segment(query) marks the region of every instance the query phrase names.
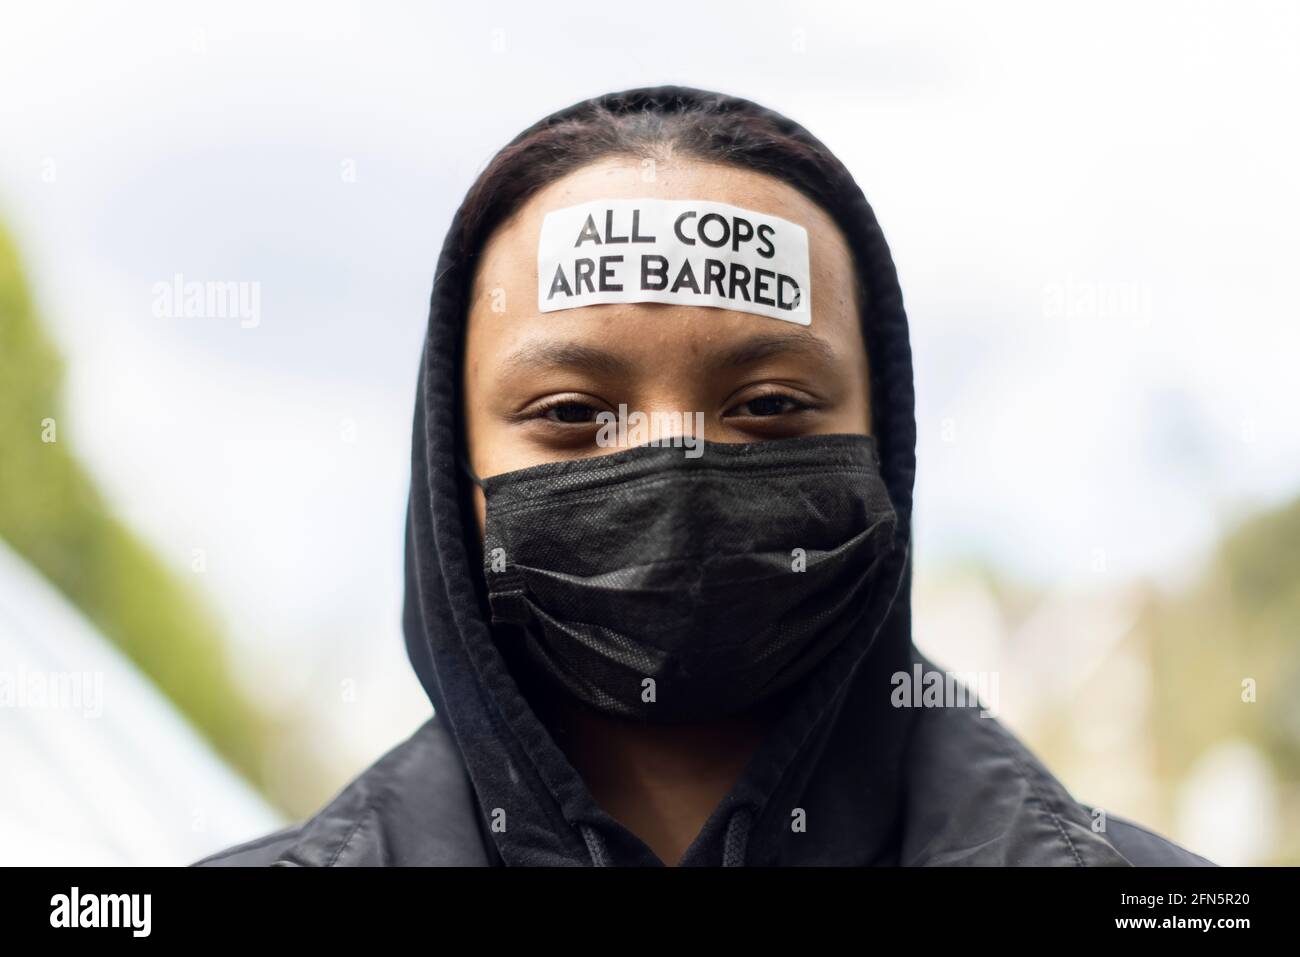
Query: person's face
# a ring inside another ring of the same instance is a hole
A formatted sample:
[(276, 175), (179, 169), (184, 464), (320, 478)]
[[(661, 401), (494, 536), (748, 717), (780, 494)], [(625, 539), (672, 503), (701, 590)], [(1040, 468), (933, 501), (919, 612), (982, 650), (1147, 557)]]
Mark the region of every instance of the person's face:
[[(703, 412), (703, 438), (713, 441), (744, 442), (821, 433), (870, 434), (868, 363), (856, 309), (853, 260), (840, 230), (818, 205), (784, 182), (761, 173), (681, 158), (656, 165), (654, 182), (644, 182), (641, 159), (615, 156), (580, 169), (539, 191), (490, 237), (478, 262), (469, 309), (463, 385), (469, 457), (475, 473), (485, 477), (550, 461), (603, 454), (619, 449), (598, 444), (598, 412), (618, 413), (621, 403), (630, 412), (682, 414), (689, 425)], [(547, 313), (537, 312), (537, 250), (540, 229), (545, 213), (591, 200), (644, 197), (714, 201), (770, 214), (803, 226), (808, 231), (812, 290), (811, 325), (718, 308), (657, 303), (600, 304)], [(485, 498), (474, 490), (480, 533), (485, 522)]]

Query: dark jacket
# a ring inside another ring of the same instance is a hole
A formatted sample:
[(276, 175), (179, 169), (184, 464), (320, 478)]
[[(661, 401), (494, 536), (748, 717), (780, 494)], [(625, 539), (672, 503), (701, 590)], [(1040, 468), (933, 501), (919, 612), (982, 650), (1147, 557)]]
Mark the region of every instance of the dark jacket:
[[(892, 676), (917, 664), (935, 670), (912, 645), (910, 600), (915, 428), (909, 332), (895, 269), (873, 212), (845, 170), (833, 214), (857, 259), (868, 297), (863, 323), (872, 377), (874, 429), (899, 531), (876, 582), (874, 614), (779, 703), (779, 719), (680, 862), (685, 865), (1209, 865), (1208, 861), (1130, 822), (1079, 803), (1010, 732), (976, 707), (894, 707)], [(458, 211), (439, 258), (416, 402), (407, 538), (407, 588), (404, 624), (408, 652), (437, 715), (357, 778), (309, 821), (205, 858), (201, 865), (661, 865), (646, 845), (601, 809), (544, 724), (489, 627), (477, 530), (459, 463), (461, 337), (476, 250)], [(718, 95), (671, 86), (616, 94), (574, 105), (540, 122), (553, 123), (598, 105), (613, 110), (672, 109)], [(748, 101), (723, 97), (728, 110), (766, 112)], [(824, 150), (808, 133), (782, 117), (780, 123)]]

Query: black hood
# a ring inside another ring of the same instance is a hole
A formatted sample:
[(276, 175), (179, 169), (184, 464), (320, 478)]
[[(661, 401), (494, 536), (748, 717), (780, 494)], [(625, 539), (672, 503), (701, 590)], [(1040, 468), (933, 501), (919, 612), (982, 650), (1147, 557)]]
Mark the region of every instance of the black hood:
[[(470, 485), (458, 462), (462, 446), (461, 359), (469, 293), (478, 249), (467, 248), (463, 211), (456, 212), (437, 264), (415, 410), (406, 553), (405, 637), (410, 659), (439, 716), (458, 748), (482, 816), (484, 839), (505, 864), (658, 864), (646, 846), (600, 808), (522, 692), (493, 639), (483, 592), (477, 529), (470, 508)], [(782, 704), (780, 717), (730, 794), (722, 801), (683, 860), (684, 864), (796, 863), (803, 853), (788, 846), (792, 811), (800, 808), (813, 821), (820, 810), (837, 821), (834, 841), (853, 850), (855, 860), (891, 860), (901, 784), (900, 763), (914, 711), (890, 706), (891, 674), (911, 668), (910, 564), (911, 512), (915, 466), (914, 393), (908, 328), (895, 268), (874, 213), (851, 176), (844, 172), (829, 212), (844, 232), (865, 285), (863, 328), (872, 379), (873, 424), (886, 485), (899, 520), (892, 548), (882, 564), (877, 591), (885, 595), (868, 626), (842, 643)], [(515, 139), (598, 106), (619, 113), (654, 109), (671, 113), (707, 101), (730, 112), (767, 116), (790, 134), (824, 151), (825, 147), (795, 123), (746, 100), (683, 87), (655, 87), (601, 96), (550, 115)], [(508, 828), (493, 834), (486, 824), (497, 808), (505, 812)], [(810, 861), (827, 862), (835, 855), (822, 844)], [(852, 800), (852, 815), (836, 804)]]

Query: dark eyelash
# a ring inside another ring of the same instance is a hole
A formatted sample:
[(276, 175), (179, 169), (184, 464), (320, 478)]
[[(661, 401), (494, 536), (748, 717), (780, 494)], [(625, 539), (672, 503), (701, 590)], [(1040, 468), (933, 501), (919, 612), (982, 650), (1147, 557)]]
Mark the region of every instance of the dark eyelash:
[(754, 402), (769, 399), (782, 399), (792, 404), (792, 407), (782, 414), (791, 414), (815, 409), (816, 405), (810, 402), (785, 392), (775, 390), (746, 398), (745, 402), (732, 407), (733, 409), (742, 408)]
[[(528, 411), (522, 417), (526, 419), (545, 419), (550, 411), (567, 406), (579, 406), (590, 409), (597, 414), (601, 410), (591, 403), (571, 398), (560, 397), (543, 400), (540, 405)], [(594, 424), (594, 422), (564, 422), (547, 419), (561, 425), (583, 425)]]
[(546, 398), (537, 403), (530, 403), (525, 407), (508, 413), (507, 417), (509, 421), (518, 423), (530, 421), (543, 415), (555, 407), (566, 404), (584, 404), (572, 399), (557, 398)]

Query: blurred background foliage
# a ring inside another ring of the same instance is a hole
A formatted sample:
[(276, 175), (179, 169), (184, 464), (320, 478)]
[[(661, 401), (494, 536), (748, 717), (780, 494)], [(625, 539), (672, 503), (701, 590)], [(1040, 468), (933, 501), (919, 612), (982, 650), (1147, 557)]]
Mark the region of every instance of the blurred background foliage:
[(0, 536), (73, 602), (87, 618), (159, 687), (232, 765), (257, 786), (266, 784), (269, 751), (278, 731), (232, 679), (225, 656), (221, 628), (201, 592), (165, 564), (141, 539), (119, 521), (69, 447), (60, 400), (62, 362), (37, 316), (13, 237), (0, 225)]
[(1150, 735), (1159, 748), (1160, 779), (1177, 782), (1194, 781), (1215, 749), (1238, 746), (1247, 761), (1224, 765), (1220, 773), (1239, 782), (1257, 781), (1242, 814), (1256, 814), (1250, 841), (1260, 843), (1257, 856), (1261, 863), (1300, 863), (1300, 744), (1300, 499), (1252, 516), (1222, 539), (1200, 580), (1183, 593), (1152, 598), (1137, 631), (1149, 640), (1155, 680)]
[(1300, 580), (1300, 498), (1278, 507), (1255, 510), (1227, 531), (1183, 584), (1161, 586), (1144, 579), (1057, 591), (1023, 583), (987, 563), (921, 571), (916, 639), (942, 667), (955, 671), (996, 670), (1000, 676), (1000, 717), (1027, 741), (1079, 799), (1164, 833), (1220, 864), (1300, 864)]

